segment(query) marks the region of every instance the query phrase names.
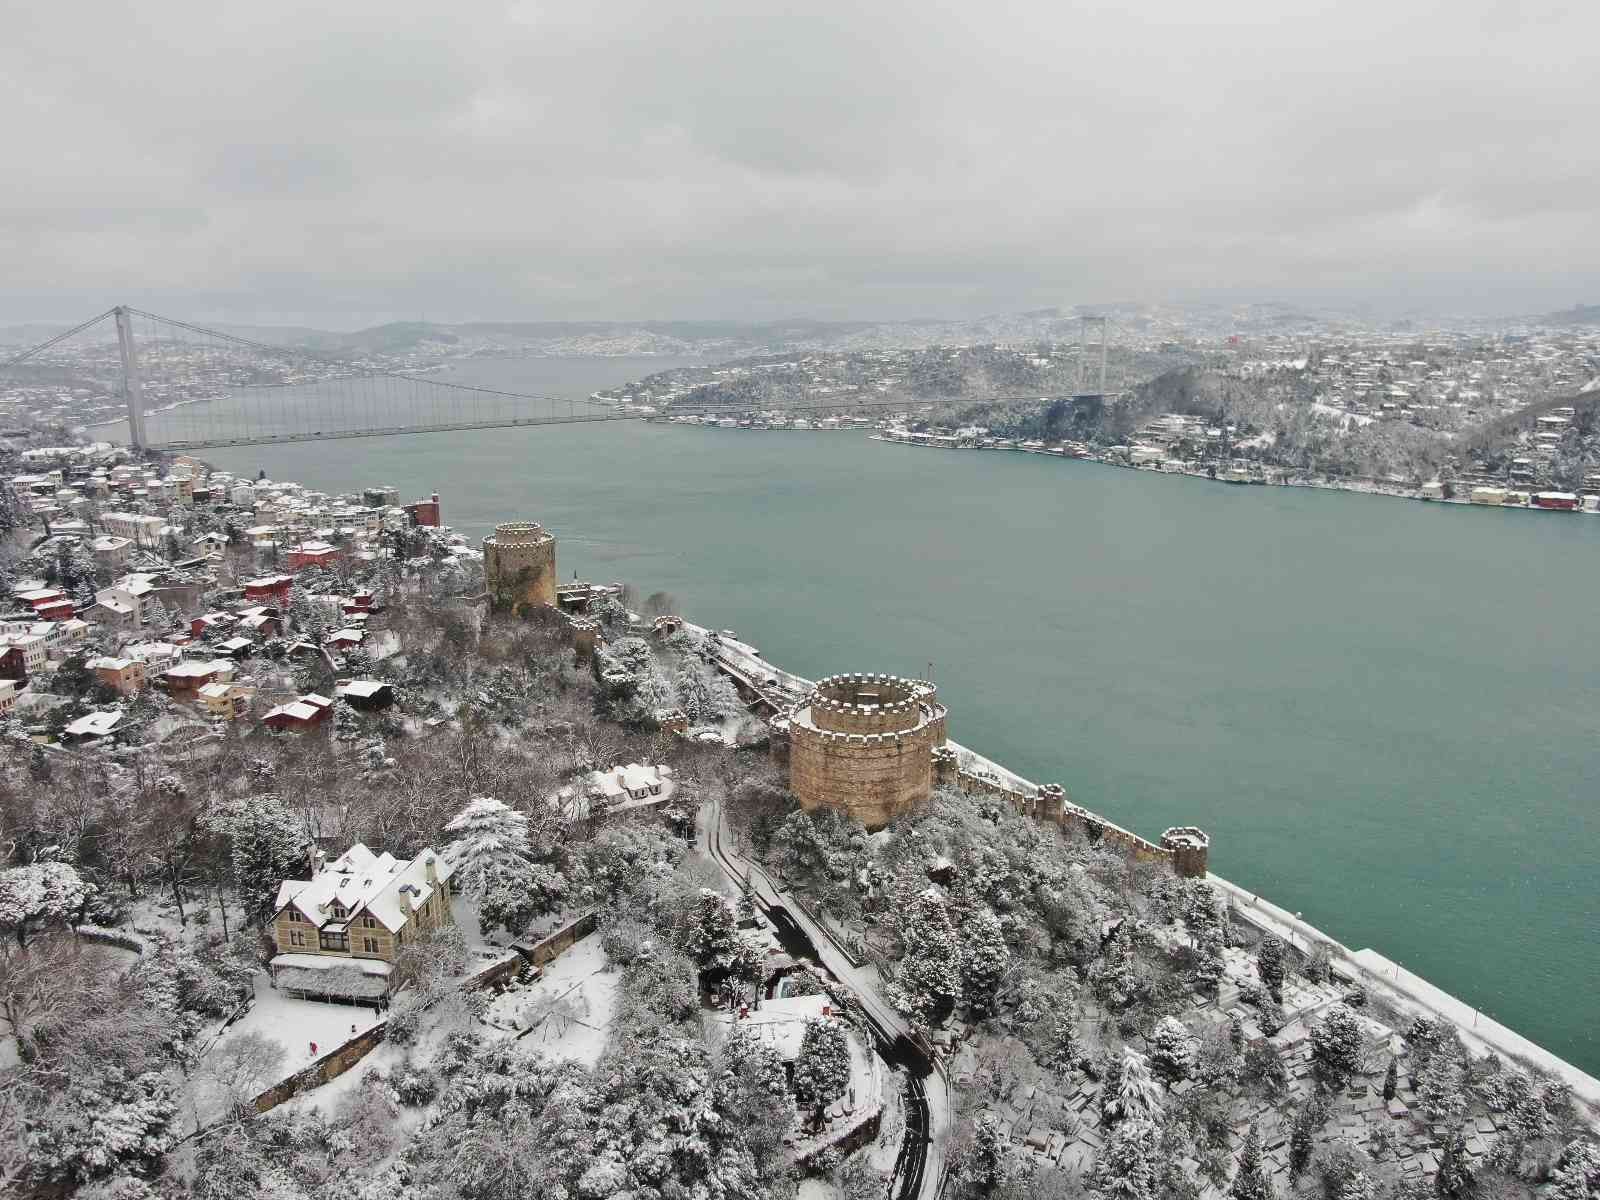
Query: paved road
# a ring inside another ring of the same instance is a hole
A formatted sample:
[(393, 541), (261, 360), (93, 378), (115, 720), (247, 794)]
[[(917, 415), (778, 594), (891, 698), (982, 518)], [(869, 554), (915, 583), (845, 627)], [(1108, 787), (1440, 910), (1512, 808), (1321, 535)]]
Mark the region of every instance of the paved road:
[(761, 866), (745, 858), (735, 847), (719, 802), (704, 810), (703, 846), (737, 888), (748, 878), (755, 903), (779, 926), (794, 925), (808, 940), (818, 961), (837, 979), (853, 991), (880, 1040), (879, 1053), (892, 1067), (905, 1068), (909, 1084), (907, 1135), (895, 1170), (901, 1200), (936, 1200), (943, 1190), (951, 1109), (948, 1080), (914, 1041), (909, 1023), (880, 998), (872, 974), (855, 965), (826, 928), (814, 920)]

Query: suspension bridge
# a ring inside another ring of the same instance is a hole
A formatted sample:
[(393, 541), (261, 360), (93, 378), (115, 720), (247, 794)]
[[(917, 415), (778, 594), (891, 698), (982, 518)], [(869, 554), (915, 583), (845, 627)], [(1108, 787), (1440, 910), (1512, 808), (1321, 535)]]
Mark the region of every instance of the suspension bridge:
[[(397, 370), (392, 359), (341, 355), (254, 339), (120, 305), (0, 362), (0, 371), (27, 371), (91, 398), (90, 428), (126, 424), (128, 444), (140, 450), (175, 451), (475, 430), (638, 420), (650, 414), (598, 396), (557, 396), (518, 392), (440, 378), (437, 364)], [(1040, 399), (1033, 395), (820, 399), (781, 406), (786, 413), (822, 415)], [(1081, 322), (1076, 397), (1106, 394), (1105, 319), (1088, 318)], [(673, 410), (718, 417), (754, 414), (753, 404), (706, 403)], [(1100, 340), (1091, 343), (1088, 330), (1097, 321)], [(1098, 381), (1092, 378), (1098, 348)]]

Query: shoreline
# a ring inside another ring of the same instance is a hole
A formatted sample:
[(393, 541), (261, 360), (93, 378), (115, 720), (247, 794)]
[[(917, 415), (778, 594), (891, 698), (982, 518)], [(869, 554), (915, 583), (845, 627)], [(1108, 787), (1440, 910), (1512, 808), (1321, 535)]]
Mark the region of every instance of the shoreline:
[[(1204, 878), (1226, 896), (1231, 912), (1247, 924), (1280, 937), (1298, 948), (1319, 944), (1327, 948), (1337, 972), (1381, 998), (1400, 1013), (1434, 1015), (1458, 1029), (1465, 1043), (1483, 1053), (1491, 1053), (1563, 1079), (1588, 1106), (1600, 1113), (1600, 1080), (1371, 948), (1352, 949), (1314, 925), (1211, 871)], [(785, 691), (804, 693), (813, 682), (768, 662), (753, 645), (695, 625), (702, 633), (716, 638), (720, 652), (712, 664), (727, 673), (730, 666), (748, 675), (776, 679)], [(1037, 794), (1041, 786), (970, 748), (948, 738), (946, 743), (971, 767), (990, 774), (1017, 790)], [(725, 654), (738, 661), (727, 662)]]

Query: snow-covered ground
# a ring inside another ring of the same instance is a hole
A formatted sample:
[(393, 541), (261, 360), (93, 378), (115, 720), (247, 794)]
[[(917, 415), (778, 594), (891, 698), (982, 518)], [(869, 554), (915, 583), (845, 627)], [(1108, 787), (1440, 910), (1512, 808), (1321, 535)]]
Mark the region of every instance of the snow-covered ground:
[(614, 1009), (621, 975), (608, 967), (598, 934), (590, 934), (546, 966), (543, 975), (531, 985), (513, 987), (493, 998), (487, 1018), (491, 1026), (552, 1057), (573, 1061), (592, 1067), (598, 1062), (606, 1043), (606, 1031)]
[[(243, 1033), (258, 1032), (278, 1043), (285, 1055), (274, 1074), (263, 1082), (263, 1088), (283, 1080), (378, 1023), (382, 1017), (371, 1007), (327, 1003), (295, 999), (274, 989), (266, 971), (260, 971), (254, 978), (255, 1000), (248, 1012), (215, 1043), (221, 1044)], [(215, 1044), (208, 1053), (215, 1053)]]

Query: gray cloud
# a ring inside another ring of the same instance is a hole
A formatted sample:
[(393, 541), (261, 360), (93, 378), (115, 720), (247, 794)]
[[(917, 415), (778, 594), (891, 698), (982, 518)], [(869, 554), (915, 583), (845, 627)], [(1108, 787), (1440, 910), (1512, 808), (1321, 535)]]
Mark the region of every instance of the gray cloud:
[(0, 0), (0, 264), (0, 317), (72, 316), (122, 298), (162, 310), (250, 320), (268, 313), (339, 322), (353, 314), (466, 318), (945, 315), (1122, 297), (1262, 296), (1505, 312), (1600, 298), (1600, 145), (1592, 53), (1600, 28), (1597, 5), (1401, 0), (965, 4), (873, 3), (462, 3), (169, 0), (149, 6), (76, 6)]

